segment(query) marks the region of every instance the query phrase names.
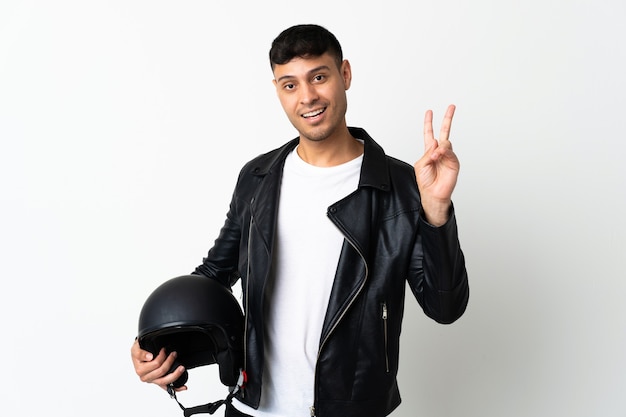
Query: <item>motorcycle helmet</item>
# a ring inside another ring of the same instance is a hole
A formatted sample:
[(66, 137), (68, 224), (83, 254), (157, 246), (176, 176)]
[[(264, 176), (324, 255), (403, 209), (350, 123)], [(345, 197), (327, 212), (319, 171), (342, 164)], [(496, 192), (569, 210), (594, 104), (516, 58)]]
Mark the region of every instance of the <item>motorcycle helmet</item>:
[(198, 275), (185, 275), (170, 279), (159, 286), (150, 294), (141, 309), (138, 326), (138, 342), (143, 349), (157, 355), (163, 347), (167, 353), (177, 351), (177, 359), (169, 372), (171, 373), (180, 365), (185, 366), (185, 373), (171, 386), (175, 388), (186, 384), (188, 377), (187, 369), (217, 363), (219, 367), (219, 376), (222, 383), (227, 386), (232, 387), (239, 384), (243, 365), (243, 351), (244, 317), (240, 305), (230, 290), (213, 279)]

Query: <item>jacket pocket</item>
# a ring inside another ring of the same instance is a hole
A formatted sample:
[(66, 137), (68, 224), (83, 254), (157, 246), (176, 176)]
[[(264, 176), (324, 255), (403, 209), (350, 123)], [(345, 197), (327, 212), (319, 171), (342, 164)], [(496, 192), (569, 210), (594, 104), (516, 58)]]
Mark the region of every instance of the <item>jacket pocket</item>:
[(385, 367), (386, 374), (390, 372), (389, 361), (389, 349), (388, 345), (389, 341), (388, 330), (389, 332), (388, 315), (388, 310), (387, 303), (383, 301), (381, 308), (381, 315), (383, 327), (383, 336)]

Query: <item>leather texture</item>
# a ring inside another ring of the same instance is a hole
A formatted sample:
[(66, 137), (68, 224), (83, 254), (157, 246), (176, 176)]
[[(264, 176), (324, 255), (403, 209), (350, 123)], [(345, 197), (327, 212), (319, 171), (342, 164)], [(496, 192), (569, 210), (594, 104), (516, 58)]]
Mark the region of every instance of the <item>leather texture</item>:
[[(426, 315), (440, 323), (452, 323), (462, 316), (468, 303), (469, 288), (464, 258), (458, 239), (455, 214), (451, 206), (449, 221), (441, 227), (430, 226), (423, 218), (413, 166), (384, 154), (384, 150), (361, 128), (349, 128), (353, 137), (364, 140), (364, 155), (358, 190), (328, 207), (328, 217), (342, 232), (345, 238), (322, 331), (316, 373), (314, 414), (320, 417), (385, 416), (398, 406), (401, 401), (396, 379), (398, 368), (399, 344), (407, 283)], [(245, 367), (249, 380), (238, 399), (254, 408), (259, 407), (262, 385), (264, 330), (264, 289), (269, 278), (278, 200), (285, 156), (299, 143), (297, 138), (279, 148), (255, 158), (241, 169), (225, 223), (214, 245), (195, 272), (216, 279), (226, 286), (232, 286), (241, 277), (246, 318)]]

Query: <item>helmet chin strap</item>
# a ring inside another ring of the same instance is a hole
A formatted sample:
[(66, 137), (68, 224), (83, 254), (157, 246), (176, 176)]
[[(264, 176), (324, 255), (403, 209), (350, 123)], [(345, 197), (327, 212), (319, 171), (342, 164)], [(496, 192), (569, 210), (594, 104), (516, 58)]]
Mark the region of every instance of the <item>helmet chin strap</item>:
[(172, 384), (167, 386), (167, 391), (171, 398), (175, 400), (183, 411), (185, 417), (189, 417), (195, 414), (205, 413), (214, 414), (222, 405), (231, 403), (232, 399), (245, 385), (247, 378), (246, 372), (240, 369), (240, 374), (236, 385), (230, 389), (229, 393), (225, 399), (202, 405), (187, 408), (182, 405), (176, 396), (176, 392)]

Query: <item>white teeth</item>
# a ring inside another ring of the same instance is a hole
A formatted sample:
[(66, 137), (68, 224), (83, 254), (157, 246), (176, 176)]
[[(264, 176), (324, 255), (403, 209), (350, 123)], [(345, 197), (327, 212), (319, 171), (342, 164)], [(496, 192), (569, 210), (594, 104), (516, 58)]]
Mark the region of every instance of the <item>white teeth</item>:
[(305, 118), (313, 117), (318, 115), (324, 112), (325, 110), (325, 108), (321, 108), (323, 109), (316, 110), (308, 113), (303, 114), (302, 116)]

